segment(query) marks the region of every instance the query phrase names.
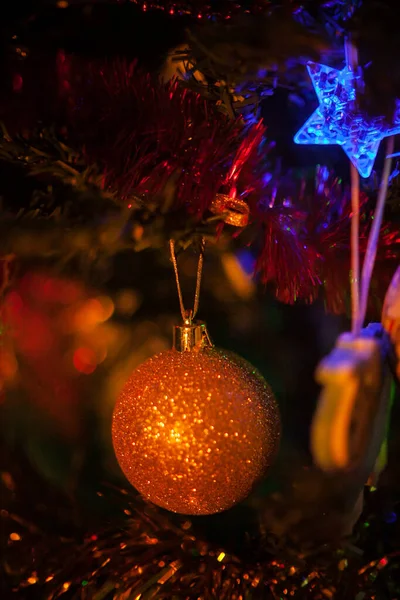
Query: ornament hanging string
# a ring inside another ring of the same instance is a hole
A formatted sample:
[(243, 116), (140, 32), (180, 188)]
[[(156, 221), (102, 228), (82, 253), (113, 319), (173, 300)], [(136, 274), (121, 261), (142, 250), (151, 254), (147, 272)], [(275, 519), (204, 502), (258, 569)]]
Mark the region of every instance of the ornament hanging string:
[(382, 177), (379, 190), (378, 199), (374, 215), (373, 222), (369, 236), (362, 271), (361, 281), (360, 300), (359, 321), (356, 328), (361, 329), (363, 323), (366, 315), (369, 291), (372, 274), (376, 257), (380, 231), (382, 223), (385, 202), (388, 188), (394, 145), (394, 137), (392, 136), (387, 139), (387, 150)]
[[(379, 192), (378, 199), (369, 236), (360, 279), (359, 238), (359, 193), (360, 189), (359, 182), (359, 173), (355, 166), (351, 163), (351, 199), (352, 207), (351, 230), (351, 290), (352, 312), (352, 331), (353, 335), (359, 335), (366, 316), (370, 283), (375, 262), (384, 208), (387, 192), (394, 145), (394, 137), (390, 136), (387, 143), (387, 152)], [(348, 38), (345, 45), (346, 61), (355, 78), (358, 68), (358, 51)]]
[(351, 292), (352, 314), (352, 333), (356, 336), (359, 332), (358, 328), (360, 320), (360, 288), (359, 284), (360, 270), (359, 245), (359, 174), (355, 166), (351, 163), (351, 204), (352, 208), (351, 227)]
[[(351, 205), (352, 209), (351, 226), (351, 294), (352, 316), (352, 332), (355, 336), (360, 332), (357, 329), (360, 319), (359, 313), (360, 309), (360, 293), (359, 280), (360, 270), (359, 247), (359, 174), (357, 169), (351, 162)], [(358, 53), (356, 48), (351, 42), (349, 38), (345, 43), (346, 63), (351, 68), (354, 76), (356, 72), (358, 64)]]
[(184, 305), (182, 292), (180, 282), (177, 262), (175, 250), (175, 244), (174, 240), (170, 239), (170, 254), (174, 269), (181, 313), (184, 324), (185, 323), (191, 324), (195, 318), (198, 311), (201, 282), (204, 258), (205, 239), (203, 237), (201, 241), (201, 246), (197, 270), (196, 286), (193, 309), (186, 310)]

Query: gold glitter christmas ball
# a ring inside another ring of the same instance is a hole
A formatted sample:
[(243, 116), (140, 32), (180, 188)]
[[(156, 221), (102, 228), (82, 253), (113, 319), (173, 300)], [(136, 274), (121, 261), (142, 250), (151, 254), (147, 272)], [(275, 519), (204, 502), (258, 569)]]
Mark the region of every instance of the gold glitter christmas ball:
[(120, 465), (129, 482), (153, 503), (176, 513), (199, 515), (212, 514), (229, 508), (246, 497), (255, 481), (263, 475), (276, 454), (280, 435), (280, 417), (272, 391), (258, 371), (249, 363), (233, 353), (211, 347), (182, 352), (173, 349), (166, 351), (148, 360), (134, 371), (124, 387), (114, 410), (112, 431), (114, 448)]

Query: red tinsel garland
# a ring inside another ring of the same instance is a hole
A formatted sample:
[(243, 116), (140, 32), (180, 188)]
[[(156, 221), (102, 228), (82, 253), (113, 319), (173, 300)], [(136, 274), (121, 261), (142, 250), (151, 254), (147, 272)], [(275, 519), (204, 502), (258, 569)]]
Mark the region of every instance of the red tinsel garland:
[(256, 272), (260, 273), (261, 278), (264, 283), (271, 282), (275, 284), (276, 295), (277, 299), (285, 303), (292, 303), (299, 299), (309, 302), (315, 301), (320, 282), (316, 270), (316, 255), (315, 248), (305, 245), (299, 234), (295, 217), (292, 211), (279, 207), (273, 207), (258, 213), (258, 222), (262, 223), (264, 240), (263, 247), (256, 263)]
[[(72, 127), (71, 132), (84, 146), (89, 160), (103, 164), (106, 186), (127, 200), (134, 194), (158, 194), (172, 177), (176, 188), (175, 201), (170, 210), (184, 206), (189, 214), (201, 218), (211, 205), (216, 193), (222, 190), (248, 200), (252, 225), (259, 233), (255, 239), (262, 240), (255, 268), (264, 283), (273, 283), (279, 300), (290, 304), (298, 299), (308, 302), (315, 300), (323, 283), (327, 308), (336, 313), (346, 312), (348, 304), (349, 280), (350, 195), (335, 175), (323, 167), (318, 167), (313, 185), (289, 172), (286, 176), (272, 175), (265, 145), (265, 128), (260, 122), (245, 131), (239, 122), (230, 121), (197, 95), (180, 87), (178, 82), (162, 83), (137, 69), (135, 64), (81, 65), (61, 55), (59, 60), (61, 87), (69, 102)], [(387, 274), (382, 278), (387, 283), (396, 265), (391, 259), (400, 255), (400, 242), (393, 232), (382, 237), (377, 261)], [(364, 220), (361, 227), (361, 254), (365, 251), (371, 213), (367, 208), (368, 198), (363, 194), (360, 201), (364, 211)]]
[(242, 128), (239, 121), (232, 121), (222, 115), (197, 94), (181, 88), (178, 82), (163, 83), (138, 69), (134, 63), (129, 65), (124, 62), (102, 65), (91, 64), (87, 65), (77, 64), (60, 54), (59, 62), (61, 77), (60, 87), (70, 106), (70, 135), (84, 147), (88, 160), (98, 162), (104, 169), (105, 187), (117, 192), (121, 198), (127, 200), (134, 195), (157, 194), (172, 180), (176, 190), (174, 204), (168, 207), (171, 211), (184, 205), (190, 214), (201, 217), (210, 205), (221, 185), (232, 162), (238, 143), (242, 136)]
[[(175, 0), (125, 0), (131, 2), (144, 12), (148, 12), (154, 10), (161, 11), (172, 17), (180, 16), (187, 17), (192, 17), (201, 20), (211, 19), (228, 20), (236, 15), (255, 14), (265, 13), (273, 4), (272, 0)], [(66, 0), (63, 2), (56, 0), (52, 1), (60, 8), (66, 9), (69, 5), (88, 3), (99, 3), (99, 0)], [(121, 0), (109, 0), (110, 2), (121, 3)]]
[(131, 0), (144, 11), (152, 9), (162, 10), (172, 16), (176, 15), (191, 16), (198, 18), (199, 20), (212, 18), (229, 19), (233, 16), (239, 14), (255, 14), (265, 12), (272, 4), (271, 0), (243, 0), (239, 2), (238, 0), (213, 0), (206, 2), (203, 0), (182, 1), (170, 0), (164, 2), (155, 0)]
[[(323, 167), (318, 167), (314, 183), (293, 172), (280, 174), (269, 159), (264, 127), (260, 122), (245, 130), (239, 121), (231, 121), (195, 93), (180, 87), (178, 82), (163, 83), (138, 69), (135, 64), (120, 62), (104, 64), (82, 62), (60, 53), (57, 60), (60, 102), (57, 111), (66, 115), (68, 142), (73, 147), (83, 148), (89, 164), (96, 162), (103, 171), (104, 187), (128, 203), (133, 196), (148, 194), (152, 201), (159, 199), (163, 213), (185, 208), (187, 214), (200, 219), (205, 217), (218, 191), (247, 200), (250, 210), (250, 228), (256, 263), (256, 270), (264, 283), (275, 285), (277, 299), (291, 303), (298, 299), (308, 302), (315, 300), (323, 284), (328, 309), (337, 313), (345, 311), (348, 305), (349, 278), (350, 194), (332, 173)], [(377, 258), (378, 276), (371, 286), (382, 298), (400, 254), (400, 239), (396, 229), (384, 226)], [(364, 254), (371, 214), (367, 197), (362, 196), (364, 218), (361, 229), (361, 253)]]
[[(327, 309), (337, 314), (349, 312), (350, 242), (350, 227), (351, 211), (350, 190), (344, 186), (334, 174), (325, 167), (317, 167), (314, 183), (307, 181), (290, 172), (285, 176), (262, 172), (253, 179), (249, 200), (253, 222), (261, 231), (262, 246), (256, 261), (256, 270), (264, 283), (274, 283), (278, 300), (292, 304), (297, 298), (310, 303), (317, 298), (322, 284)], [(400, 237), (395, 226), (383, 225), (377, 257), (377, 266), (372, 284), (373, 295), (369, 308), (381, 311), (381, 302), (394, 271), (400, 255)], [(366, 194), (361, 193), (360, 202), (362, 218), (360, 228), (360, 252), (362, 261), (365, 253), (373, 212)]]

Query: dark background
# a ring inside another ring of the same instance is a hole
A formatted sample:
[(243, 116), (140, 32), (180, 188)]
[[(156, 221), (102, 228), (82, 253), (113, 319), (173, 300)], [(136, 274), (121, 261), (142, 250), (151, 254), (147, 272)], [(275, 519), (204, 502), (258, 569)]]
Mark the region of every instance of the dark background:
[[(212, 249), (206, 258), (200, 316), (207, 322), (215, 344), (235, 351), (257, 366), (272, 386), (281, 408), (283, 431), (283, 441), (276, 465), (256, 493), (266, 505), (271, 491), (286, 490), (285, 494), (293, 493), (293, 504), (299, 501), (293, 490), (293, 482), (308, 471), (302, 500), (309, 504), (309, 514), (315, 514), (349, 510), (345, 503), (347, 481), (340, 485), (315, 471), (313, 476), (314, 494), (307, 493), (311, 461), (309, 450), (309, 429), (318, 394), (318, 388), (314, 381), (314, 371), (319, 359), (330, 351), (338, 334), (349, 327), (348, 318), (325, 314), (323, 304), (286, 306), (276, 302), (269, 291), (257, 283), (257, 291), (251, 301), (245, 301), (230, 290), (216, 253)], [(171, 18), (160, 12), (143, 13), (131, 5), (98, 4), (57, 9), (43, 2), (10, 2), (0, 7), (0, 26), (2, 41), (0, 80), (1, 84), (0, 118), (12, 129), (43, 113), (43, 107), (47, 107), (47, 117), (58, 114), (52, 90), (42, 83), (50, 78), (54, 69), (57, 51), (61, 49), (82, 57), (111, 59), (116, 57), (137, 58), (143, 67), (153, 72), (161, 68), (168, 50), (184, 41), (184, 28), (193, 24), (191, 18)], [(108, 282), (109, 290), (130, 286), (140, 291), (142, 299), (141, 308), (125, 326), (129, 328), (141, 321), (159, 323), (163, 335), (168, 336), (168, 327), (178, 308), (172, 272), (167, 255), (147, 250), (144, 254), (120, 256), (116, 259)], [(4, 462), (24, 465), (20, 469), (33, 469), (44, 480), (63, 488), (68, 478), (75, 449), (66, 441), (57, 439), (45, 425), (39, 436), (14, 408), (6, 405), (3, 432), (5, 440)], [(309, 167), (327, 161), (345, 174), (348, 166), (339, 149), (297, 148), (292, 141), (293, 133), (315, 106), (294, 107), (289, 101), (287, 92), (280, 91), (262, 107), (269, 136), (277, 141), (277, 153), (282, 155), (284, 166)], [(80, 444), (85, 447), (85, 458), (75, 491), (81, 501), (91, 506), (94, 491), (103, 479), (119, 479), (110, 448), (99, 433), (95, 417)], [(240, 551), (240, 542), (254, 517), (254, 509), (247, 504), (223, 515), (200, 520), (198, 526), (202, 533), (217, 538), (219, 542), (231, 541)], [(0, 192), (11, 205), (23, 204), (29, 195), (31, 184), (2, 164), (0, 172)], [(390, 466), (383, 478), (384, 483), (392, 485), (400, 473), (396, 465), (398, 409), (396, 404), (392, 424)], [(13, 81), (19, 72), (25, 83), (20, 93), (13, 91)], [(193, 287), (193, 277), (183, 276), (184, 292), (191, 295)], [(216, 291), (220, 287), (226, 291), (216, 301)], [(316, 530), (320, 527), (314, 516), (313, 525)], [(31, 489), (33, 496), (44, 490)], [(28, 54), (22, 59), (18, 48)], [(97, 413), (91, 401), (89, 411)], [(40, 486), (33, 476), (33, 486)], [(95, 385), (90, 393), (96, 397)]]

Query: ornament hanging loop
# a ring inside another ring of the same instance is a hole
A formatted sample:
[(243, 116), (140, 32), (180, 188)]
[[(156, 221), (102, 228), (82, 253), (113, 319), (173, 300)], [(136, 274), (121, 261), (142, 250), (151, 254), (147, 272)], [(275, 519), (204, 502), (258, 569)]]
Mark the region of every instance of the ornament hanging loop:
[(193, 322), (193, 310), (189, 309), (188, 309), (186, 310), (185, 311), (184, 320), (184, 324), (187, 325), (191, 325)]
[(205, 323), (194, 321), (198, 311), (200, 291), (204, 256), (204, 247), (205, 241), (202, 237), (201, 247), (197, 271), (196, 285), (194, 303), (193, 309), (185, 309), (180, 282), (176, 256), (175, 251), (175, 244), (174, 240), (170, 239), (170, 248), (171, 258), (174, 268), (181, 313), (183, 324), (174, 327), (174, 334), (173, 345), (174, 349), (180, 352), (185, 352), (212, 346), (213, 345), (209, 336)]
[(203, 322), (197, 321), (193, 323), (175, 326), (173, 330), (173, 348), (179, 352), (183, 352), (196, 351), (212, 347), (213, 344), (207, 330), (207, 325)]
[(199, 300), (201, 283), (203, 266), (205, 241), (202, 237), (201, 243), (201, 247), (198, 264), (197, 271), (196, 285), (193, 309), (185, 309), (181, 287), (175, 250), (175, 244), (174, 240), (170, 239), (170, 252), (171, 258), (174, 268), (175, 275), (178, 294), (181, 314), (184, 325), (192, 325), (198, 311), (199, 305)]

